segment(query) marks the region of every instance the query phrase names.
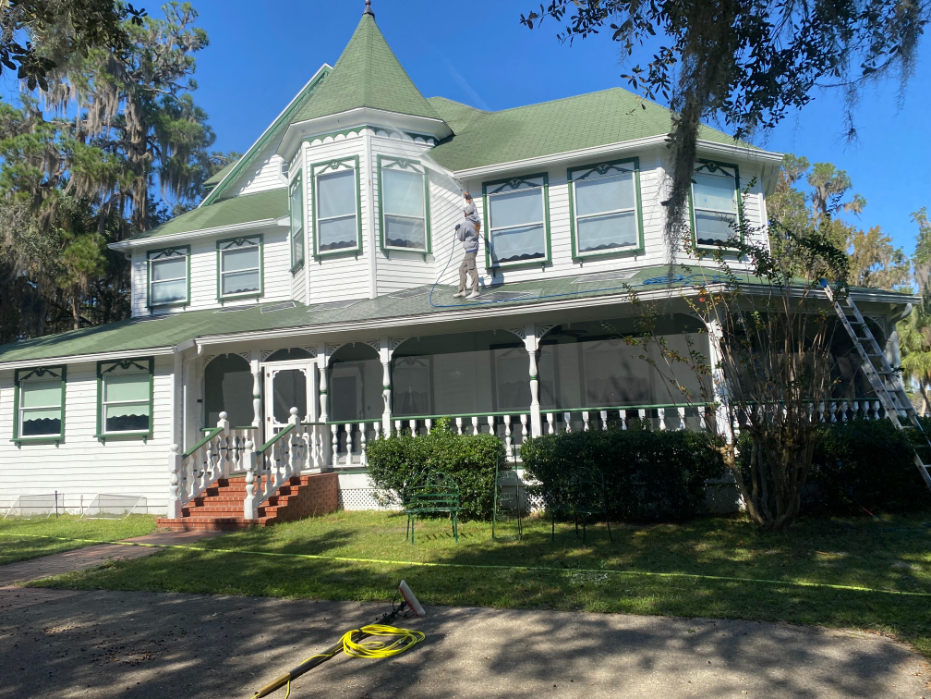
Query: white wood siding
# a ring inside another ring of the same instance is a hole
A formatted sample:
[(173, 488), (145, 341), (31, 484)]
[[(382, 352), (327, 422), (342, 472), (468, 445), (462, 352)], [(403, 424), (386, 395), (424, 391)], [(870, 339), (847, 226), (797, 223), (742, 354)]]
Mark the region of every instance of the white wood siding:
[(141, 440), (99, 442), (95, 436), (97, 432), (97, 392), (96, 363), (69, 365), (67, 370), (64, 440), (56, 447), (54, 443), (24, 444), (19, 448), (11, 441), (15, 416), (13, 371), (0, 371), (0, 463), (0, 494), (9, 507), (16, 495), (64, 493), (69, 507), (77, 495), (84, 495), (85, 505), (95, 494), (138, 495), (148, 497), (149, 513), (162, 514), (168, 497), (171, 432), (171, 376), (173, 356), (155, 357), (153, 436), (146, 444)]
[[(264, 294), (259, 300), (265, 302), (291, 299), (290, 255), (287, 230), (281, 226), (244, 232), (243, 236), (263, 234)], [(182, 310), (196, 310), (221, 306), (217, 296), (217, 256), (216, 241), (233, 237), (229, 234), (221, 234), (215, 237), (195, 240), (190, 243), (190, 304)], [(135, 250), (133, 255), (132, 270), (133, 295), (132, 312), (133, 316), (149, 315), (151, 311), (147, 307), (147, 250)], [(255, 297), (236, 300), (227, 300), (224, 305), (255, 303)], [(176, 307), (168, 309), (154, 309), (154, 313), (177, 312), (183, 309)], [(164, 246), (153, 245), (152, 251)]]
[(288, 185), (282, 171), (283, 159), (275, 153), (277, 142), (271, 142), (255, 160), (249, 170), (239, 175), (227, 190), (223, 193), (224, 197), (255, 193), (268, 190), (284, 188)]

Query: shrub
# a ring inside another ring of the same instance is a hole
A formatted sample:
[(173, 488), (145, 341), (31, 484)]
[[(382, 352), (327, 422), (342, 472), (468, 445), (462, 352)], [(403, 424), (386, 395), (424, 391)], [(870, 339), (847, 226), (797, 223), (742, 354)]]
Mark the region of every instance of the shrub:
[(598, 469), (604, 474), (609, 515), (620, 520), (645, 521), (679, 521), (693, 517), (705, 509), (707, 480), (724, 476), (725, 467), (719, 455), (708, 447), (706, 435), (687, 431), (653, 431), (643, 427), (624, 430), (613, 429), (544, 436), (525, 441), (521, 448), (521, 457), (530, 477), (540, 482), (543, 490), (553, 492), (565, 487), (566, 482), (581, 469)]
[(926, 508), (931, 504), (931, 496), (914, 462), (913, 440), (921, 435), (912, 432), (896, 430), (890, 421), (857, 419), (844, 423), (836, 423), (823, 428), (816, 446), (811, 470), (802, 503), (810, 512), (827, 513), (845, 513), (859, 509), (854, 500), (867, 509), (892, 513), (913, 511)]
[(491, 513), (493, 505), (493, 488), (498, 463), (504, 463), (504, 448), (500, 439), (493, 435), (460, 435), (451, 429), (449, 419), (441, 419), (429, 434), (414, 436), (407, 432), (398, 433), (369, 442), (366, 449), (370, 476), (376, 486), (388, 492), (389, 502), (399, 503), (398, 494), (408, 480), (428, 470), (439, 471), (450, 477), (459, 486), (463, 518), (487, 518)]

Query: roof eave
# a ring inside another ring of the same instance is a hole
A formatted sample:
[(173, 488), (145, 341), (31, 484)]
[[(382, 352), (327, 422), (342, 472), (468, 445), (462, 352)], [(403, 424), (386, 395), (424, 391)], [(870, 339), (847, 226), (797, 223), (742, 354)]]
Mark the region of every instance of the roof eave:
[(150, 247), (154, 244), (170, 243), (179, 241), (211, 237), (221, 234), (285, 225), (281, 222), (288, 220), (279, 217), (237, 224), (201, 229), (145, 238), (136, 238), (108, 244), (108, 248), (115, 250), (121, 250)]
[[(514, 161), (498, 163), (455, 171), (455, 177), (461, 179), (494, 175), (552, 164), (586, 159), (610, 154), (631, 152), (657, 146), (665, 146), (669, 140), (668, 135), (663, 134), (598, 146)], [(724, 144), (700, 139), (697, 143), (699, 154), (726, 156), (778, 166), (782, 162), (783, 154), (755, 149), (745, 146)]]
[(303, 140), (335, 131), (367, 126), (413, 132), (431, 136), (440, 141), (452, 135), (452, 131), (443, 119), (404, 114), (368, 107), (359, 107), (347, 111), (294, 123), (289, 126), (275, 153), (289, 162)]

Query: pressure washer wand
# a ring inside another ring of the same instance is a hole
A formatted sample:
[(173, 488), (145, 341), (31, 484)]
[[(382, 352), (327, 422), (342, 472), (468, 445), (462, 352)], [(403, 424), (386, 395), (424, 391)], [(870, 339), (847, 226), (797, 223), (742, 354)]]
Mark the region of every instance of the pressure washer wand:
[[(319, 654), (312, 656), (288, 672), (258, 690), (252, 699), (259, 699), (268, 695), (335, 656), (344, 649), (344, 643), (342, 638), (340, 641)], [(398, 588), (404, 600), (395, 609), (384, 615), (376, 624), (383, 625), (397, 618), (406, 608), (410, 608), (413, 613), (418, 616), (425, 616), (425, 611), (407, 584), (402, 580)], [(361, 631), (350, 638), (355, 642), (372, 635)]]

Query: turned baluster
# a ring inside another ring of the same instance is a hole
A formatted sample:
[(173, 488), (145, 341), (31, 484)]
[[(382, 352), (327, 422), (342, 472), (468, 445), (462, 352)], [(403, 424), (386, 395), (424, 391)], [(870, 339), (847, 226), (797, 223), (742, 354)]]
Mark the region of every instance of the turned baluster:
[(582, 411), (583, 427), (583, 431), (587, 432), (590, 430), (589, 415), (589, 411)]
[(514, 452), (512, 436), (511, 417), (510, 415), (504, 415), (505, 433), (505, 443), (507, 460), (514, 461)]
[(552, 435), (555, 434), (555, 415), (552, 413), (547, 413), (548, 434)]
[[(608, 411), (604, 410), (599, 412), (603, 431), (608, 431)], [(626, 429), (626, 425), (624, 425), (623, 416), (622, 417), (622, 429)]]

